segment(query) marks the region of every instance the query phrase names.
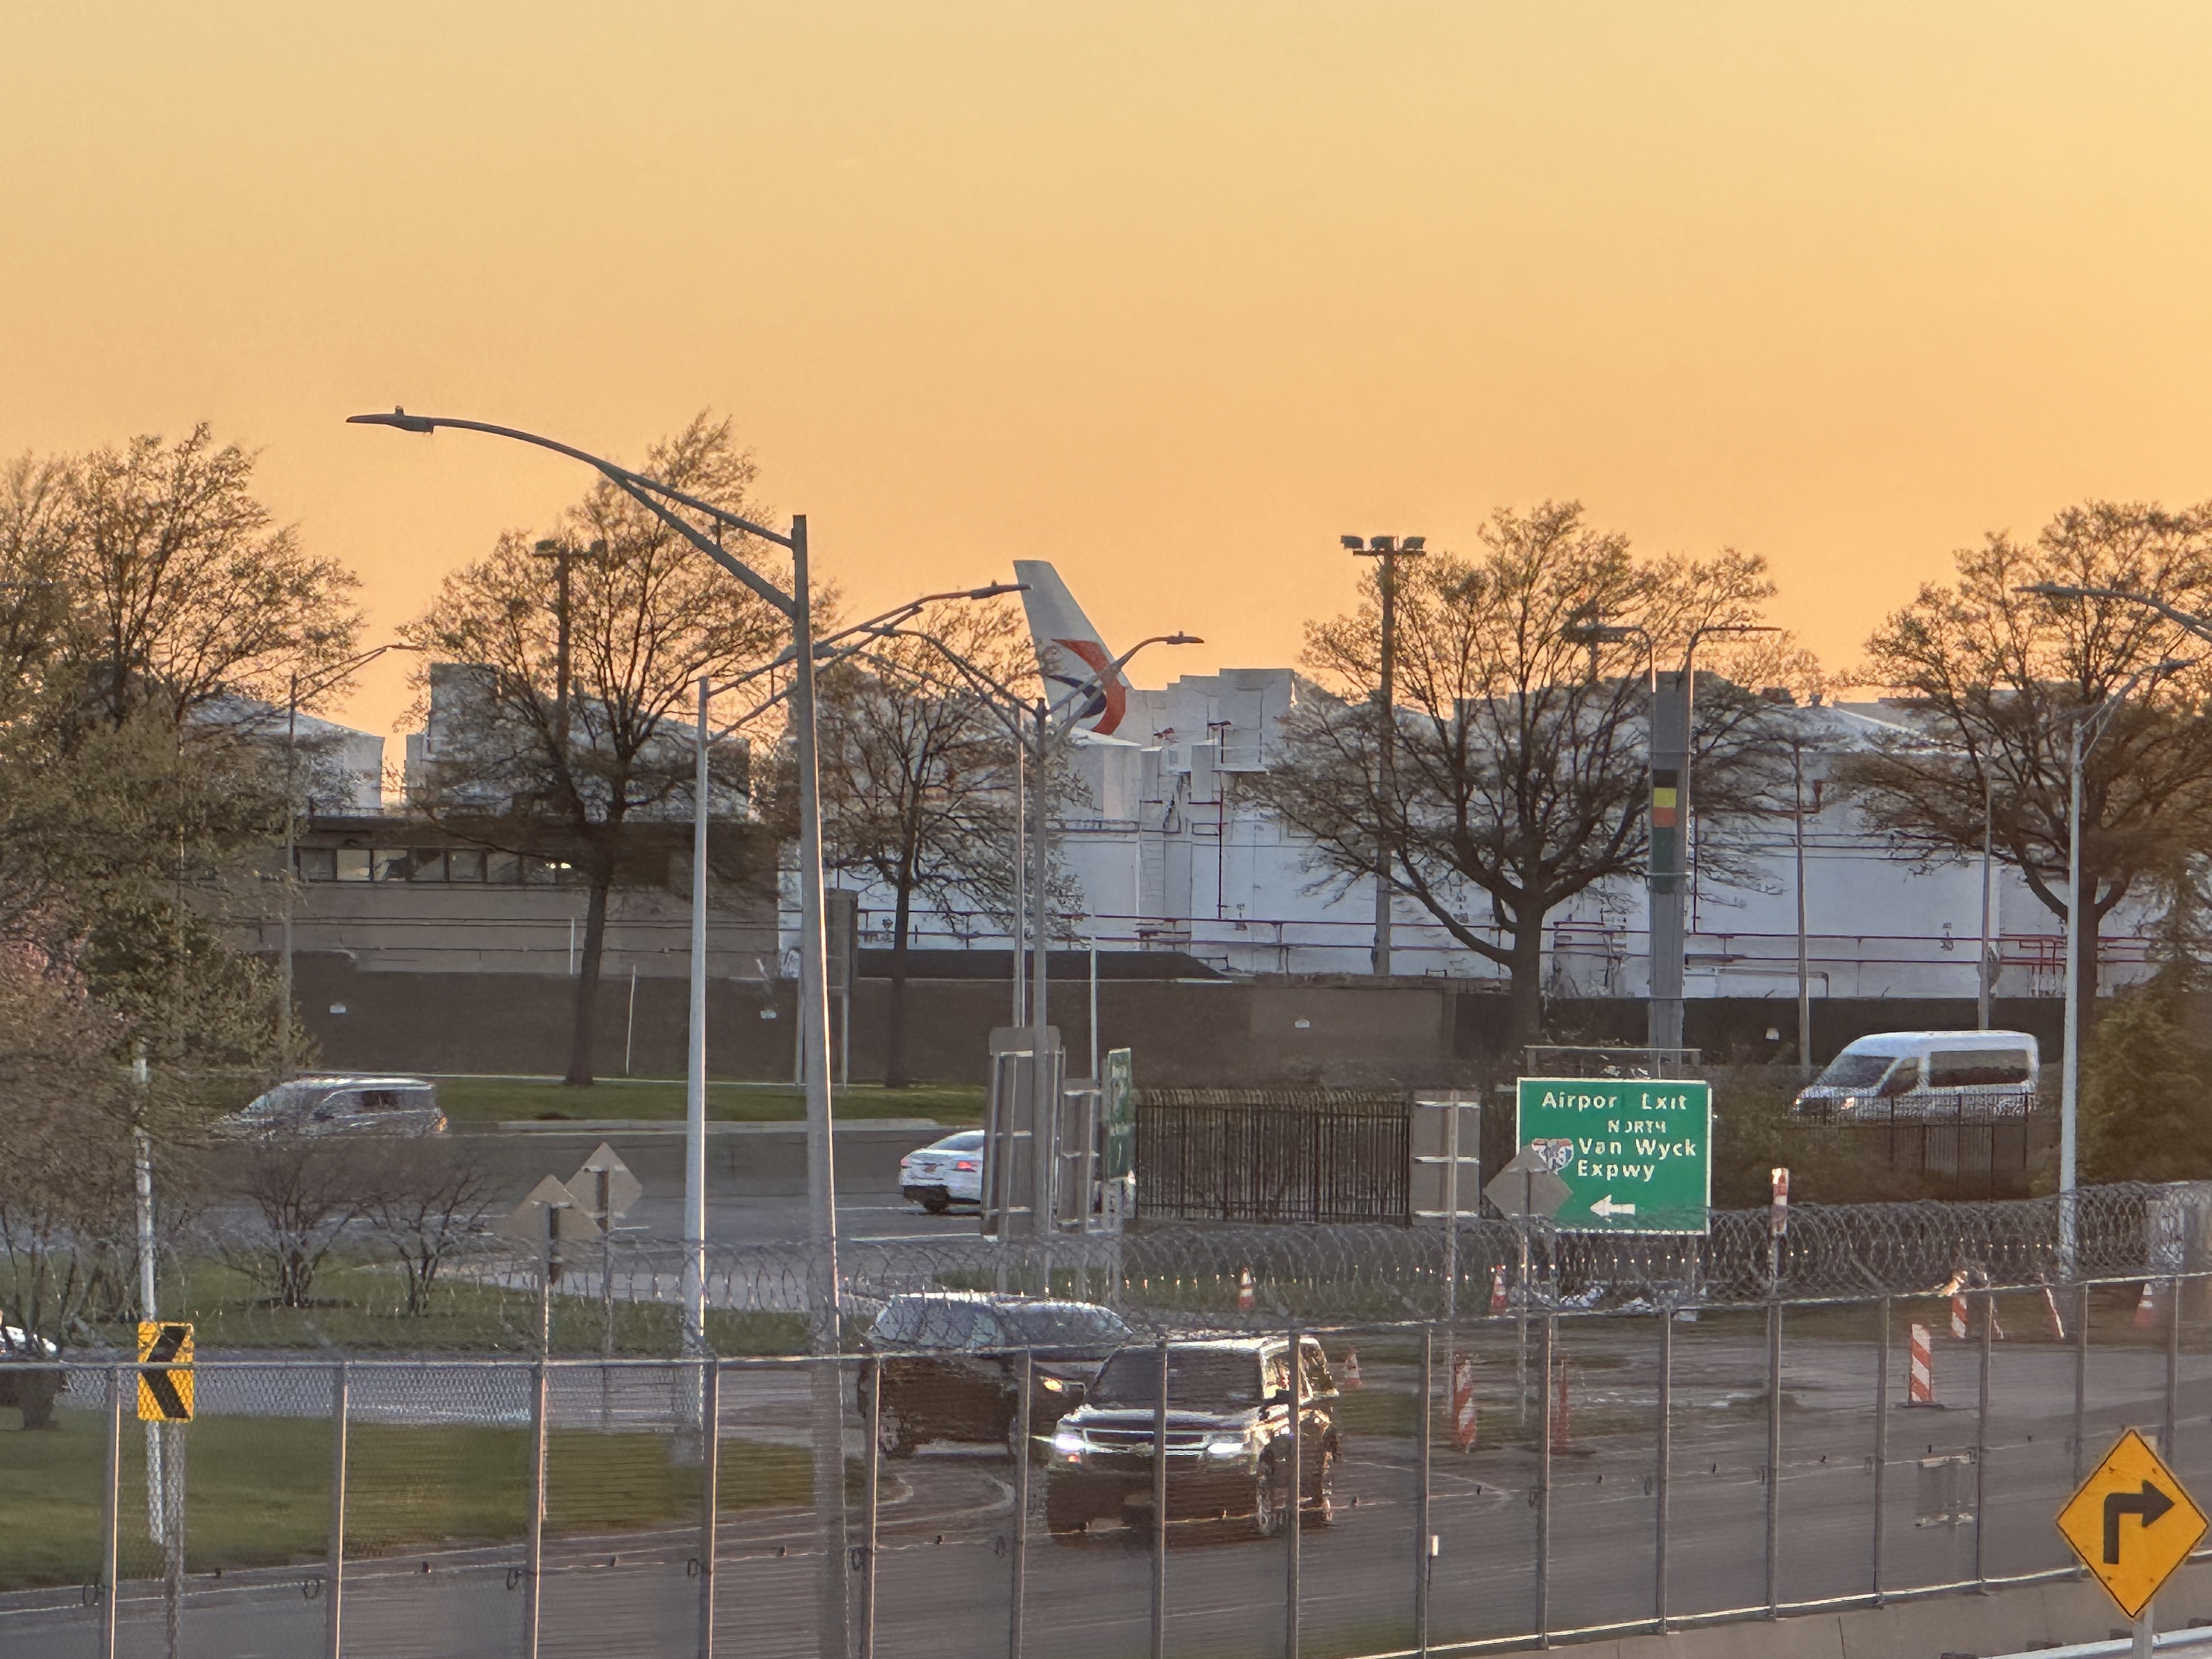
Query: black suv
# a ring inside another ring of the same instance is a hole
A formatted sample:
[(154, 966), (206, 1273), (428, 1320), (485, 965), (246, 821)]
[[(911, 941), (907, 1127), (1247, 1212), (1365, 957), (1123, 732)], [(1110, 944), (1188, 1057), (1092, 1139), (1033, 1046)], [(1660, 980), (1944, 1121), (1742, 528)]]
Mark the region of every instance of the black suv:
[[(1167, 1348), (1168, 1520), (1243, 1518), (1262, 1537), (1280, 1532), (1288, 1510), (1291, 1444), (1287, 1337), (1172, 1342)], [(1116, 1518), (1136, 1528), (1151, 1525), (1154, 1495), (1154, 1447), (1161, 1365), (1158, 1346), (1121, 1349), (1099, 1370), (1081, 1407), (1063, 1417), (1051, 1437), (1045, 1512), (1051, 1534), (1066, 1540), (1097, 1520)], [(1334, 1482), (1341, 1449), (1335, 1419), (1337, 1390), (1320, 1343), (1302, 1340), (1299, 1506), (1307, 1525), (1328, 1526), (1334, 1517)]]
[[(1090, 1304), (942, 1291), (890, 1297), (863, 1339), (863, 1347), (880, 1357), (881, 1394), (878, 1444), (888, 1456), (908, 1457), (926, 1440), (998, 1443), (1018, 1453), (1019, 1383), (1024, 1349), (1034, 1353), (1030, 1431), (1032, 1451), (1069, 1408), (1082, 1401), (1088, 1381), (1104, 1360), (1135, 1334), (1109, 1308)], [(861, 1380), (860, 1404), (865, 1414), (866, 1382)]]

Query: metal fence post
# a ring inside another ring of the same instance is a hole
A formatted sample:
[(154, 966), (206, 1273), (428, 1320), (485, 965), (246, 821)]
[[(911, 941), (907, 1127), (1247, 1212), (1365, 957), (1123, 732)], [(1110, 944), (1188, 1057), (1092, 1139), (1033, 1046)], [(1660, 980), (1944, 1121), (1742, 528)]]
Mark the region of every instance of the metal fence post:
[(326, 1645), (329, 1659), (340, 1659), (343, 1642), (343, 1605), (344, 1585), (345, 1524), (349, 1481), (349, 1368), (347, 1361), (339, 1360), (333, 1374), (331, 1409), (332, 1426), (331, 1500), (325, 1588), (327, 1630)]
[(532, 1366), (532, 1489), (526, 1529), (523, 1651), (524, 1659), (538, 1659), (539, 1650), (544, 1534), (547, 1495), (549, 1376), (546, 1359), (542, 1357)]
[(1552, 1461), (1554, 1404), (1553, 1376), (1557, 1337), (1557, 1314), (1546, 1312), (1540, 1328), (1540, 1399), (1534, 1577), (1535, 1625), (1539, 1641), (1549, 1644), (1549, 1559), (1551, 1536)]
[(1766, 1614), (1770, 1619), (1778, 1616), (1779, 1594), (1778, 1523), (1782, 1425), (1781, 1364), (1783, 1334), (1783, 1305), (1778, 1301), (1770, 1303), (1768, 1310), (1767, 1425), (1765, 1532), (1764, 1546)]
[(1024, 1629), (1027, 1528), (1030, 1495), (1032, 1400), (1035, 1389), (1035, 1350), (1024, 1349), (1019, 1372), (1020, 1393), (1014, 1407), (1015, 1462), (1010, 1556), (1011, 1573), (1008, 1649), (1010, 1659), (1020, 1659), (1024, 1650)]
[(1658, 1630), (1664, 1634), (1668, 1626), (1668, 1558), (1671, 1449), (1671, 1378), (1674, 1340), (1674, 1310), (1663, 1304), (1660, 1310), (1655, 1490), (1655, 1618)]
[(100, 1644), (101, 1659), (116, 1659), (118, 1635), (120, 1457), (125, 1376), (122, 1366), (110, 1367), (108, 1376), (108, 1421), (106, 1426), (106, 1480), (102, 1569), (102, 1617)]
[(1157, 1399), (1154, 1417), (1153, 1501), (1151, 1576), (1152, 1613), (1150, 1651), (1152, 1659), (1166, 1659), (1166, 1577), (1168, 1521), (1167, 1510), (1168, 1482), (1167, 1429), (1170, 1371), (1170, 1348), (1168, 1340), (1163, 1337), (1158, 1343)]
[(865, 1478), (863, 1607), (860, 1636), (860, 1659), (873, 1659), (876, 1616), (881, 1449), (881, 1361), (871, 1358), (867, 1363), (868, 1389), (866, 1423), (867, 1453)]
[(721, 1367), (719, 1358), (710, 1355), (701, 1360), (702, 1497), (697, 1644), (697, 1659), (711, 1659), (714, 1648), (719, 1523), (720, 1397)]
[(1880, 1323), (1877, 1342), (1877, 1375), (1875, 1382), (1873, 1519), (1871, 1559), (1871, 1588), (1876, 1606), (1882, 1605), (1884, 1599), (1883, 1572), (1883, 1544), (1886, 1515), (1884, 1504), (1888, 1442), (1893, 1310), (1890, 1299), (1885, 1296), (1877, 1304)]
[(2176, 1276), (2168, 1279), (2169, 1316), (2167, 1321), (2164, 1401), (2161, 1437), (2158, 1455), (2172, 1466), (2179, 1456), (2176, 1438), (2183, 1280)]
[(2083, 1478), (2086, 1430), (2086, 1398), (2090, 1337), (2091, 1286), (2086, 1281), (2078, 1285), (2077, 1317), (2074, 1359), (2074, 1394), (2072, 1426), (2072, 1484), (2078, 1488)]
[(1989, 1446), (1988, 1424), (1990, 1401), (1995, 1292), (1991, 1290), (1982, 1296), (1982, 1316), (1978, 1363), (1978, 1383), (1974, 1458), (1974, 1575), (1977, 1584), (1986, 1583), (1984, 1505), (1986, 1489), (1986, 1465)]
[(1431, 1501), (1431, 1458), (1432, 1435), (1435, 1327), (1424, 1327), (1422, 1335), (1417, 1418), (1417, 1552), (1414, 1595), (1417, 1654), (1425, 1659), (1429, 1650), (1429, 1603), (1431, 1571), (1432, 1525)]
[(1290, 1455), (1284, 1523), (1286, 1538), (1285, 1626), (1285, 1659), (1297, 1659), (1300, 1638), (1302, 1505), (1304, 1455), (1304, 1417), (1305, 1410), (1301, 1333), (1295, 1324), (1289, 1330), (1285, 1363), (1289, 1390)]

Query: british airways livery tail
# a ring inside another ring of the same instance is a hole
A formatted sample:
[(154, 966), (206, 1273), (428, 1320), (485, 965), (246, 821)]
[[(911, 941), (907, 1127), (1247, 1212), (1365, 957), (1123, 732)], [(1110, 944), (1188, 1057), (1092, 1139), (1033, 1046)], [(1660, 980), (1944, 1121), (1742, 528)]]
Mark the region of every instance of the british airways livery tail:
[(1129, 684), (1118, 669), (1112, 668), (1113, 655), (1073, 599), (1052, 563), (1040, 561), (1015, 561), (1015, 580), (1027, 586), (1022, 596), (1042, 673), (1054, 701), (1073, 690), (1088, 688), (1078, 706), (1075, 723), (1079, 729), (1103, 737), (1113, 734), (1126, 715)]

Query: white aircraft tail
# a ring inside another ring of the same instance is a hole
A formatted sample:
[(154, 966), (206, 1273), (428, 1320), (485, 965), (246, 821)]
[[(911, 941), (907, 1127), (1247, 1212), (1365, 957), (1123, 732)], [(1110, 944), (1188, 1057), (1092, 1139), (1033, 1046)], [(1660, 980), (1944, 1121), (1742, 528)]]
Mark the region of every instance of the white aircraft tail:
[(1073, 599), (1052, 563), (1040, 561), (1015, 561), (1015, 580), (1027, 586), (1022, 598), (1048, 692), (1054, 702), (1073, 691), (1084, 693), (1074, 705), (1078, 728), (1103, 738), (1114, 732), (1126, 714), (1129, 684), (1121, 672), (1111, 667), (1114, 657)]

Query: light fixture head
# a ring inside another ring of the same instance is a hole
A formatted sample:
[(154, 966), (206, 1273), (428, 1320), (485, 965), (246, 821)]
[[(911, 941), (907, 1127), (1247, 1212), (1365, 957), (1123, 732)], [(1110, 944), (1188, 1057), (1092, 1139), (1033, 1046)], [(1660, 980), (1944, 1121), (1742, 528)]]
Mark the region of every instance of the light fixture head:
[(428, 434), (435, 430), (435, 422), (433, 418), (409, 416), (403, 407), (396, 406), (389, 414), (379, 413), (357, 415), (348, 417), (348, 423), (382, 425), (412, 433)]
[(2014, 592), (2051, 599), (2076, 599), (2087, 597), (2086, 591), (2079, 586), (2051, 581), (2044, 581), (2018, 586)]
[(1200, 637), (1179, 632), (1164, 638), (1161, 642), (1172, 646), (1200, 645), (1205, 642)]
[(1421, 535), (1406, 536), (1401, 543), (1399, 550), (1402, 553), (1418, 555), (1425, 551), (1425, 537)]
[(1389, 535), (1378, 535), (1369, 538), (1369, 548), (1371, 552), (1388, 554), (1395, 550), (1395, 538)]
[(1340, 544), (1346, 550), (1358, 553), (1364, 551), (1364, 543), (1362, 537), (1346, 534), (1340, 537)]

